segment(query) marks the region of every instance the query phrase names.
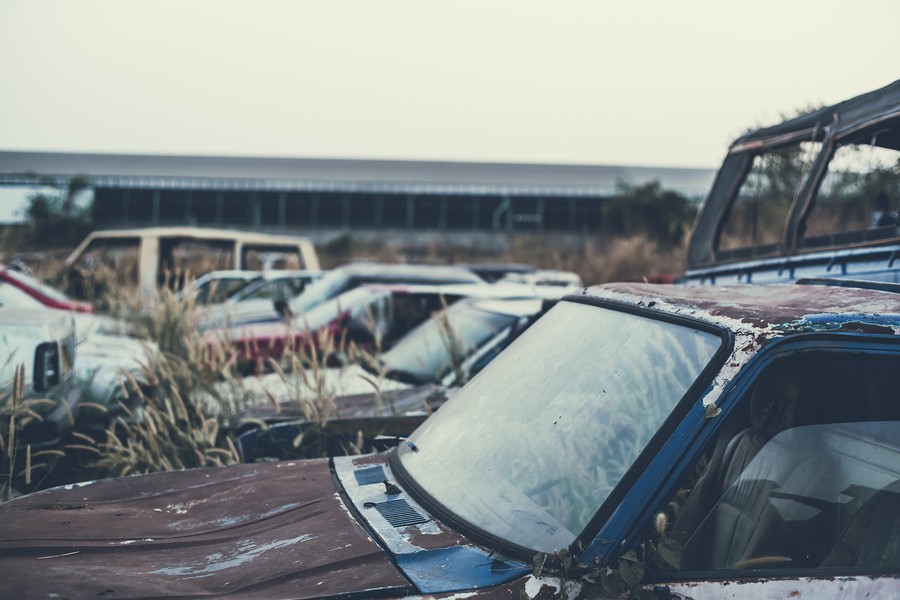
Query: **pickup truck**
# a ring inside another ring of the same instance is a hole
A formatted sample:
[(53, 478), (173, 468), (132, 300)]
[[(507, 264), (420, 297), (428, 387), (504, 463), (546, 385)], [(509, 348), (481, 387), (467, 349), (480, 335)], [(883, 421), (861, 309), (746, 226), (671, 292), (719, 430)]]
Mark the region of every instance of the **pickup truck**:
[(740, 283), (786, 283), (803, 278), (825, 277), (900, 282), (900, 80), (882, 88), (741, 136), (732, 144), (700, 211), (689, 244), (686, 283), (707, 284)]
[(318, 256), (312, 243), (308, 238), (296, 236), (280, 236), (253, 232), (191, 227), (156, 227), (122, 230), (102, 230), (91, 233), (74, 249), (66, 261), (70, 276), (80, 280), (99, 265), (114, 270), (124, 284), (136, 286), (144, 298), (155, 297), (158, 286), (177, 284), (191, 276), (197, 276), (215, 269), (267, 269), (277, 264), (289, 268), (318, 271), (320, 267)]

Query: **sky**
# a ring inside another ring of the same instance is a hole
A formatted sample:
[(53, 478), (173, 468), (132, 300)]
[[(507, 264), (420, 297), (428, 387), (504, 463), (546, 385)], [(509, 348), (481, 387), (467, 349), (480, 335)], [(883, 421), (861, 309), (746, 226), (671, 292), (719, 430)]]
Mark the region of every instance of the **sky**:
[(732, 140), (750, 127), (774, 123), (804, 107), (833, 103), (900, 79), (900, 1), (764, 0), (748, 3), (713, 1), (648, 2), (455, 0), (447, 3), (424, 0), (253, 0), (153, 0), (0, 0), (0, 150), (247, 156), (352, 158), (670, 166), (717, 168)]

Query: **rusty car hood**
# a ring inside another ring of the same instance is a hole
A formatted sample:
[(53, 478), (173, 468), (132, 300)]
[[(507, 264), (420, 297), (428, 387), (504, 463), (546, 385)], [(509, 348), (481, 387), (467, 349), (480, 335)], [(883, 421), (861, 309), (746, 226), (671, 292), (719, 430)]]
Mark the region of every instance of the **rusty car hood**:
[(368, 597), (374, 594), (405, 595), (414, 590), (367, 531), (354, 519), (336, 488), (327, 460), (314, 460), (163, 473), (65, 486), (19, 498), (0, 506), (0, 579), (5, 597), (80, 598), (220, 597), (275, 599), (279, 598)]

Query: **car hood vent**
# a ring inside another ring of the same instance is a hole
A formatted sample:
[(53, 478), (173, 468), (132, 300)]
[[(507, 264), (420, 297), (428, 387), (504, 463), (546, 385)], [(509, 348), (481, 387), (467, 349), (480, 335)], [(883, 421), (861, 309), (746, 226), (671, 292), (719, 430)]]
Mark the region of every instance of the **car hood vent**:
[(399, 499), (375, 504), (374, 508), (387, 520), (390, 525), (397, 528), (425, 523), (429, 520), (417, 511), (405, 500)]
[(359, 485), (364, 485), (379, 484), (387, 479), (383, 467), (379, 465), (365, 468), (354, 471), (354, 473), (356, 480)]

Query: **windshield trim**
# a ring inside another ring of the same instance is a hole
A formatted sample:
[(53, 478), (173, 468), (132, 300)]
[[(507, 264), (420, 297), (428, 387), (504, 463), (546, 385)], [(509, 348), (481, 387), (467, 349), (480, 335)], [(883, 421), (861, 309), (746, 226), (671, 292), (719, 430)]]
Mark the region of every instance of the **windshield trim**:
[[(577, 534), (572, 546), (576, 548), (580, 541), (586, 548), (640, 476), (643, 470), (694, 405), (732, 351), (734, 343), (734, 335), (732, 331), (720, 325), (694, 317), (667, 313), (615, 300), (578, 295), (564, 297), (560, 302), (567, 301), (637, 315), (642, 317), (689, 327), (719, 336), (722, 342), (716, 352), (661, 425), (582, 531)], [(397, 480), (420, 505), (442, 522), (463, 535), (477, 541), (498, 552), (529, 561), (536, 551), (501, 538), (459, 517), (423, 489), (405, 469), (396, 448), (390, 451), (389, 466)]]

